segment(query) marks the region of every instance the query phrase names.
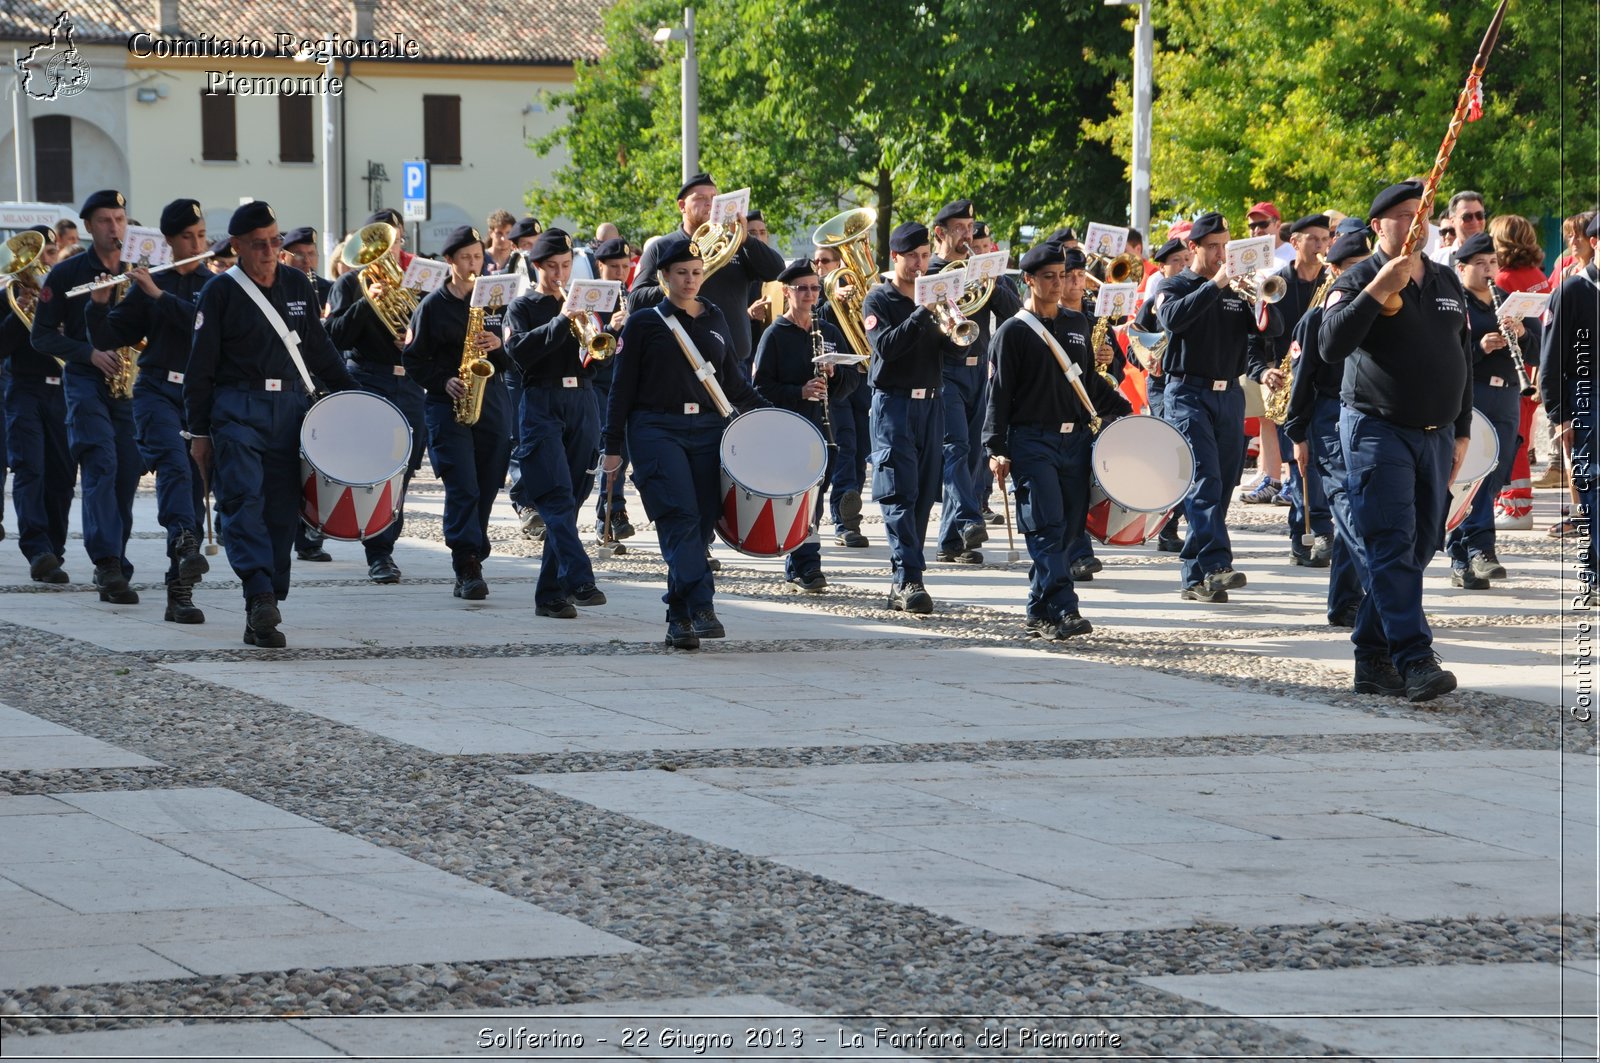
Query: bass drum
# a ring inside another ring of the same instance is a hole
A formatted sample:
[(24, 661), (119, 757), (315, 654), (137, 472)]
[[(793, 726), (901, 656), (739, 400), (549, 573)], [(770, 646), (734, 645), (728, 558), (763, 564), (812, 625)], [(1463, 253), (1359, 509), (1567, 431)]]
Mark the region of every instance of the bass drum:
[(359, 391), (343, 391), (326, 396), (308, 410), (300, 433), (303, 492), (302, 518), (307, 525), (338, 541), (363, 541), (384, 531), (399, 518), (412, 444), (411, 428), (402, 412), (392, 403), (378, 395)]
[(720, 450), (723, 505), (714, 530), (734, 550), (754, 557), (775, 558), (791, 553), (811, 536), (811, 521), (823, 494), (822, 482), (827, 466), (827, 447), (821, 432), (805, 417), (784, 409), (768, 408), (749, 411), (732, 421), (723, 434)]
[(1499, 447), (1497, 435), (1493, 425), (1480, 411), (1473, 409), (1469, 445), (1461, 467), (1449, 488), (1450, 500), (1446, 523), (1446, 531), (1453, 531), (1466, 519), (1481, 483), (1497, 465), (1499, 460)]
[(1140, 545), (1157, 534), (1174, 508), (1181, 503), (1191, 487), (1195, 463), (1192, 448), (1179, 431), (1165, 420), (1148, 415), (1122, 417), (1104, 428), (1095, 441), (1091, 462), (1093, 478), (1086, 524), (1087, 532), (1102, 544), (1125, 546)]

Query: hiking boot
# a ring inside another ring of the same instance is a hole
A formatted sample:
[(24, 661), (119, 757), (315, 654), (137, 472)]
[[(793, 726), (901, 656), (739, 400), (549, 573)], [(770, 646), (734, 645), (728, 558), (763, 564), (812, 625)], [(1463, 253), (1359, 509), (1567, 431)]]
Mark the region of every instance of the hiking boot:
[(666, 637), (666, 642), (671, 648), (686, 649), (698, 649), (700, 645), (700, 638), (695, 635), (690, 621), (686, 618), (669, 619)]
[(205, 622), (204, 612), (193, 604), (191, 585), (183, 581), (180, 576), (180, 580), (166, 584), (167, 603), (164, 614), (164, 621), (182, 624), (199, 624)]
[(1507, 574), (1505, 569), (1491, 553), (1476, 553), (1470, 558), (1469, 567), (1472, 574), (1482, 579), (1488, 580), (1505, 579)]
[(858, 530), (852, 528), (848, 528), (836, 535), (835, 540), (837, 545), (854, 548), (866, 547), (870, 545), (870, 540)]
[(581, 607), (592, 607), (606, 604), (608, 597), (593, 583), (587, 583), (577, 588), (572, 594), (569, 600), (575, 605)]
[(1283, 484), (1271, 478), (1263, 476), (1253, 487), (1241, 491), (1238, 497), (1240, 501), (1249, 504), (1272, 504), (1278, 501), (1283, 492)]
[(282, 648), (286, 646), (285, 636), (276, 628), (281, 622), (281, 615), (277, 606), (276, 596), (270, 592), (251, 596), (247, 605), (247, 625), (244, 635), (244, 643), (264, 648)]
[(1456, 689), (1458, 681), (1453, 673), (1441, 668), (1437, 657), (1431, 655), (1412, 664), (1405, 673), (1404, 690), (1407, 700), (1414, 703), (1428, 701)]
[(1230, 568), (1221, 568), (1207, 574), (1204, 581), (1208, 589), (1215, 590), (1224, 590), (1239, 589), (1247, 586), (1247, 578), (1244, 574)]
[(130, 587), (127, 577), (124, 575), (120, 561), (116, 559), (102, 559), (96, 562), (93, 580), (101, 601), (122, 605), (138, 604), (139, 598), (137, 592)]
[(1360, 605), (1347, 605), (1334, 613), (1327, 621), (1330, 626), (1345, 628), (1354, 628)]
[(1026, 637), (1052, 637), (1057, 627), (1057, 623), (1045, 617), (1028, 616), (1025, 621), (1024, 629)]
[(725, 628), (716, 615), (713, 608), (708, 606), (694, 611), (691, 618), (692, 631), (697, 638), (704, 639), (719, 639), (725, 637)]
[(1225, 603), (1229, 600), (1226, 590), (1209, 588), (1205, 582), (1185, 586), (1180, 595), (1183, 600), (1188, 600), (1212, 603)]
[(1083, 582), (1092, 581), (1094, 574), (1103, 569), (1103, 565), (1096, 557), (1073, 563), (1070, 567), (1070, 577), (1075, 582)]
[(922, 615), (932, 614), (933, 609), (933, 600), (921, 583), (906, 583), (891, 590), (886, 604), (888, 609)]
[(547, 602), (537, 604), (535, 612), (537, 616), (561, 619), (572, 619), (577, 617), (577, 611), (574, 605), (564, 597)]
[(191, 585), (199, 581), (209, 570), (209, 561), (201, 554), (199, 541), (191, 531), (183, 530), (174, 544), (173, 554), (177, 561), (178, 575), (179, 579)]
[(1488, 590), (1491, 585), (1489, 580), (1477, 575), (1466, 567), (1453, 565), (1451, 569), (1451, 582), (1452, 586), (1470, 590)]
[(49, 584), (64, 584), (70, 582), (70, 578), (63, 569), (63, 560), (53, 553), (45, 553), (30, 560), (30, 577), (33, 581)]
[(1093, 631), (1092, 624), (1080, 615), (1076, 613), (1066, 613), (1055, 627), (1054, 637), (1060, 641), (1074, 636), (1087, 634)]
[(941, 562), (961, 564), (978, 565), (983, 563), (983, 555), (978, 551), (970, 549), (963, 549), (955, 552), (944, 550), (937, 551), (936, 559)]
[(1397, 696), (1405, 693), (1406, 685), (1388, 656), (1355, 659), (1354, 693)]
[(860, 491), (851, 490), (842, 493), (837, 504), (838, 517), (837, 522), (839, 526), (858, 531), (862, 513), (862, 500)]
[(819, 593), (825, 590), (827, 586), (826, 578), (819, 570), (789, 578), (788, 582), (796, 586), (801, 590), (808, 593)]
[(485, 599), (488, 595), (487, 583), (482, 577), (481, 564), (476, 556), (468, 554), (461, 562), (453, 592), (455, 597), (475, 601)]
[(969, 550), (975, 550), (990, 538), (986, 524), (975, 523), (967, 526), (961, 530), (961, 536), (964, 546)]

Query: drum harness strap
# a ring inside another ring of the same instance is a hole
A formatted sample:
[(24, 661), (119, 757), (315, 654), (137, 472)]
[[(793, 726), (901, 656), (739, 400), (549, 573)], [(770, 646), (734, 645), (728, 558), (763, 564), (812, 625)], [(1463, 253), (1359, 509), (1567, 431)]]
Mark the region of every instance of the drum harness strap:
[(733, 408), (715, 377), (715, 370), (703, 357), (689, 335), (674, 315), (664, 309), (665, 304), (658, 304), (655, 309), (673, 335), (693, 370), (695, 377), (702, 382), (719, 412), (725, 417), (731, 416)]
[(308, 396), (314, 395), (316, 391), (309, 373), (299, 351), (299, 337), (286, 323), (276, 309), (262, 294), (258, 286), (246, 276), (237, 264), (225, 272), (250, 297), (282, 340), (304, 384)]
[(1016, 316), (1027, 324), (1046, 344), (1058, 362), (1089, 416), (1092, 432), (1098, 433), (1100, 418), (1082, 383), (1082, 371), (1070, 358), (1052, 335), (1044, 326), (1037, 316), (1027, 309), (1022, 309), (1017, 312)]

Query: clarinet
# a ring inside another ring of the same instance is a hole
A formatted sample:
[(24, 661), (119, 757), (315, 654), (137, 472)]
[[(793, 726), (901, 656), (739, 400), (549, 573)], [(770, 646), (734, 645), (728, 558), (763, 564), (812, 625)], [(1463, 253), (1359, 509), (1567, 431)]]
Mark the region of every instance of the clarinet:
[(1501, 315), (1501, 301), (1497, 296), (1492, 282), (1489, 286), (1490, 299), (1497, 321), (1501, 326), (1500, 331), (1508, 346), (1519, 382), (1520, 394), (1525, 397), (1531, 397), (1537, 392), (1531, 382), (1521, 353), (1520, 344), (1514, 332), (1510, 329)]
[[(817, 379), (823, 382), (826, 388), (828, 381), (821, 360), (824, 353), (819, 317), (813, 312), (811, 323), (810, 335), (812, 343), (813, 363)], [(821, 417), (830, 457), (829, 465), (838, 458), (838, 449), (830, 412), (830, 396), (826, 389), (820, 400)], [(816, 503), (813, 508), (810, 532), (813, 537), (817, 536), (821, 517), (821, 503), (827, 489), (819, 487)]]

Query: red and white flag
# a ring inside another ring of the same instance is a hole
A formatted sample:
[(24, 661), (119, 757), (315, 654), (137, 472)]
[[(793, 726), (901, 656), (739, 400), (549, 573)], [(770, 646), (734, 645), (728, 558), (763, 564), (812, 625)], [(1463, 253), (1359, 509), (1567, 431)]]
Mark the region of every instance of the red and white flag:
[(1481, 79), (1474, 75), (1469, 77), (1467, 87), (1469, 94), (1469, 100), (1468, 111), (1466, 120), (1470, 123), (1481, 118), (1483, 114), (1483, 95)]

